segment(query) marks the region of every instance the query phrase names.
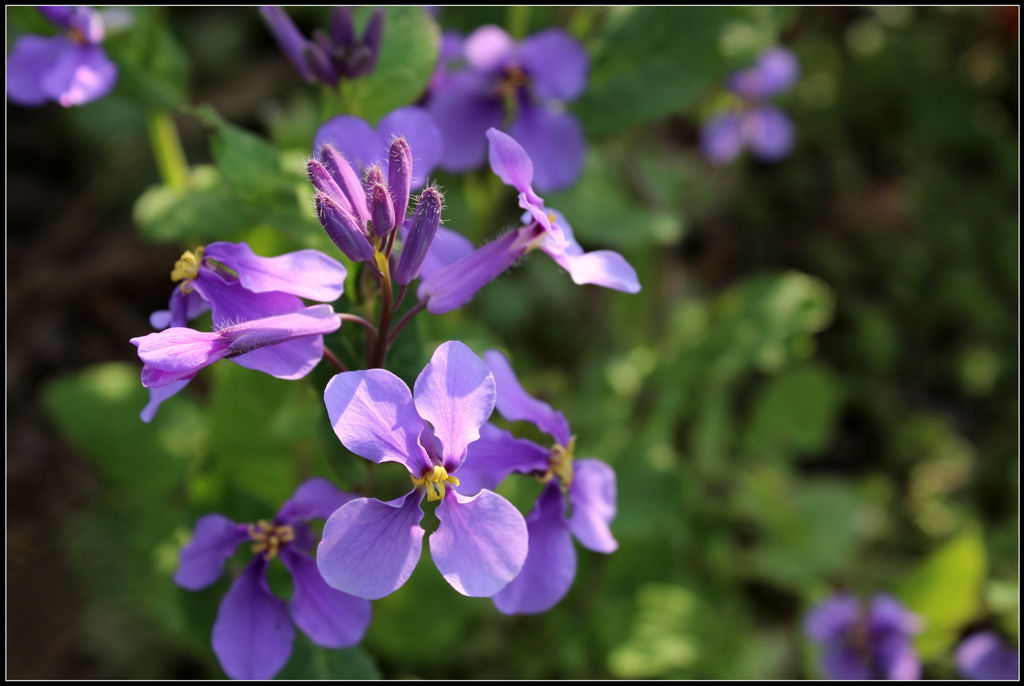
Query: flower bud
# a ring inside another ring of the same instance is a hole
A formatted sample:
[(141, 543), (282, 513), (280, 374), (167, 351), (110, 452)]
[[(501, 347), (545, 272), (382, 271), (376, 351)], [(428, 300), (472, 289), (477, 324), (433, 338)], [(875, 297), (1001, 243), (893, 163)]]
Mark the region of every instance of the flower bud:
[(373, 249), (362, 230), (357, 220), (326, 193), (320, 193), (315, 197), (318, 218), (332, 240), (345, 255), (356, 262), (370, 261), (373, 256)]
[(352, 216), (359, 220), (360, 226), (364, 226), (370, 220), (364, 190), (358, 175), (342, 154), (330, 144), (326, 144), (321, 149), (319, 155), (321, 161), (349, 202)]
[(330, 196), (336, 203), (352, 215), (352, 209), (348, 199), (344, 194), (334, 179), (321, 162), (311, 158), (307, 163), (307, 174), (316, 191)]
[(375, 183), (368, 188), (369, 204), (373, 233), (379, 236), (384, 236), (391, 232), (395, 225), (395, 216), (393, 202), (386, 186), (381, 183)]
[(348, 6), (339, 6), (332, 10), (330, 28), (332, 38), (337, 45), (348, 47), (355, 41), (355, 35), (352, 17), (351, 10)]
[(440, 224), (443, 196), (435, 186), (429, 186), (421, 192), (404, 243), (400, 260), (395, 273), (395, 282), (405, 286), (417, 277)]
[(302, 57), (311, 72), (315, 75), (317, 79), (327, 85), (333, 86), (337, 84), (339, 76), (331, 62), (327, 52), (324, 51), (322, 47), (312, 42), (307, 42), (302, 49)]
[(388, 188), (394, 204), (394, 212), (396, 223), (400, 224), (404, 221), (407, 209), (411, 184), (413, 163), (411, 149), (407, 141), (399, 136), (391, 143), (388, 156)]

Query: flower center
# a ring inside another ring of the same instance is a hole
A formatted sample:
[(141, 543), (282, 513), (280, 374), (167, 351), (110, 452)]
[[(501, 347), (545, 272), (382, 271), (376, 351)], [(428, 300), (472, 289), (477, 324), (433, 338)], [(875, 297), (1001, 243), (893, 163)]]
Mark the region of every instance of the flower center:
[(260, 520), (257, 524), (248, 526), (248, 533), (251, 539), (255, 542), (252, 547), (252, 553), (257, 554), (262, 553), (265, 560), (270, 561), (276, 557), (283, 545), (294, 540), (295, 536), (294, 528), (289, 525), (280, 525), (276, 526), (265, 520)]
[(553, 478), (557, 477), (564, 492), (571, 486), (574, 474), (573, 463), (576, 437), (572, 435), (566, 447), (559, 444), (554, 444), (549, 451), (549, 463), (547, 471), (538, 478), (543, 483), (547, 483)]
[(517, 65), (510, 65), (504, 69), (504, 72), (498, 83), (496, 88), (499, 95), (506, 98), (515, 95), (519, 90), (527, 85), (529, 81), (529, 77), (523, 69)]
[(80, 44), (86, 44), (87, 40), (84, 33), (80, 29), (76, 28), (71, 28), (68, 32), (67, 36), (69, 40), (75, 43)]
[(450, 483), (453, 486), (458, 486), (460, 482), (455, 476), (449, 476), (445, 468), (439, 465), (435, 465), (432, 471), (419, 478), (414, 477), (410, 477), (413, 483), (417, 486), (425, 486), (428, 501), (437, 501), (443, 499), (446, 493), (446, 483)]
[(176, 261), (170, 276), (172, 281), (182, 281), (180, 286), (182, 293), (188, 293), (192, 291), (191, 281), (197, 278), (203, 257), (204, 246), (197, 247), (194, 254), (192, 251), (185, 251), (180, 258)]

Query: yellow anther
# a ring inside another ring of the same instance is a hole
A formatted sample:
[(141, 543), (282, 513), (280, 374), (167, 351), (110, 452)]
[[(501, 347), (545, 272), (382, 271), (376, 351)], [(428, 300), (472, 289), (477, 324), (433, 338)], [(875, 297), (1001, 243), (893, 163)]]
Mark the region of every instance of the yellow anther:
[(181, 286), (182, 293), (189, 293), (192, 289), (190, 282), (198, 276), (199, 269), (203, 258), (204, 246), (199, 246), (194, 253), (191, 251), (185, 251), (175, 264), (170, 276), (172, 281), (182, 281)]
[(251, 539), (255, 542), (251, 549), (254, 554), (263, 554), (265, 560), (269, 561), (274, 559), (278, 554), (283, 544), (293, 541), (295, 537), (294, 527), (287, 525), (276, 526), (265, 520), (260, 520), (257, 524), (248, 526), (248, 533)]
[(567, 491), (571, 484), (574, 476), (573, 460), (576, 441), (576, 437), (572, 435), (566, 447), (559, 444), (554, 444), (549, 451), (549, 462), (547, 471), (538, 478), (542, 483), (546, 483), (557, 476), (562, 490)]
[(435, 465), (432, 471), (419, 478), (411, 477), (412, 482), (417, 486), (425, 486), (428, 501), (437, 501), (443, 499), (446, 493), (446, 482), (456, 487), (460, 484), (459, 480), (453, 476), (449, 476), (445, 468), (439, 465)]

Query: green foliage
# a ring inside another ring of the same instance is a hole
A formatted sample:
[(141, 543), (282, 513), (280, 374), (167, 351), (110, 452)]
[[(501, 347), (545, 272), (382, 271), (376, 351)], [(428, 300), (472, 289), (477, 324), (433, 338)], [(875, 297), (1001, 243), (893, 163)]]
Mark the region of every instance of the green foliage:
[(380, 675), (372, 660), (363, 649), (359, 647), (337, 650), (324, 649), (311, 643), (301, 632), (297, 632), (292, 654), (288, 663), (275, 678), (283, 680), (360, 680), (379, 679)]
[(185, 52), (170, 32), (163, 17), (167, 9), (156, 7), (134, 7), (130, 10), (132, 23), (129, 29), (116, 32), (103, 43), (104, 48), (118, 66), (117, 93), (145, 107), (167, 109), (182, 105), (187, 99), (188, 60)]

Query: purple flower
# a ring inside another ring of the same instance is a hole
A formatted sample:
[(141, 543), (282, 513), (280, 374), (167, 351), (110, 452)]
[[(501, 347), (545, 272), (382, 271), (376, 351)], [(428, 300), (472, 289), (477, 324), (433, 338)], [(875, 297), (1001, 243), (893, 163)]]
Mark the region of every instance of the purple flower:
[(909, 611), (894, 598), (885, 594), (875, 595), (869, 607), (865, 607), (858, 598), (846, 593), (838, 593), (819, 605), (806, 619), (805, 629), (809, 637), (823, 646), (821, 669), (829, 679), (917, 679), (920, 675), (920, 663), (910, 637), (921, 629), (919, 618)]
[[(536, 183), (541, 190), (550, 191), (570, 186), (581, 173), (585, 152), (585, 140), (577, 120), (564, 110), (564, 104), (577, 98), (585, 88), (589, 64), (586, 52), (572, 36), (558, 28), (544, 30), (518, 43), (499, 27), (488, 25), (479, 28), (467, 37), (460, 48), (468, 68), (436, 78), (427, 106), (441, 130), (445, 148), (440, 164), (447, 170), (460, 173), (476, 167), (483, 161), (486, 150), (485, 133), (489, 128), (503, 126), (508, 102), (514, 103), (516, 116), (508, 130), (523, 146), (536, 163)], [(455, 52), (459, 46), (452, 40), (449, 52)]]
[(289, 379), (303, 378), (319, 362), (323, 354), (323, 336), (340, 328), (341, 321), (329, 305), (317, 305), (272, 316), (247, 320), (234, 325), (220, 327), (210, 333), (177, 326), (130, 340), (144, 364), (141, 377), (143, 386), (150, 389), (150, 402), (141, 413), (142, 421), (150, 421), (163, 401), (180, 391), (202, 369), (222, 359), (230, 359), (241, 366), (262, 371), (278, 378)]
[(319, 128), (314, 139), (313, 149), (316, 154), (325, 145), (330, 144), (358, 169), (367, 169), (374, 165), (384, 166), (389, 160), (389, 146), (396, 136), (403, 138), (414, 153), (412, 183), (413, 189), (422, 186), (441, 158), (442, 142), (441, 134), (432, 117), (422, 107), (406, 106), (395, 110), (382, 118), (375, 129), (363, 119), (350, 115), (339, 115), (330, 119)]
[(103, 22), (99, 13), (86, 6), (45, 6), (37, 8), (52, 23), (66, 31), (50, 37), (30, 35), (18, 39), (7, 61), (7, 97), (14, 103), (27, 106), (39, 106), (50, 100), (56, 101), (65, 107), (83, 104), (104, 96), (113, 88), (117, 77), (117, 68), (100, 46), (104, 36)]
[[(493, 598), (496, 607), (505, 614), (528, 614), (544, 612), (559, 602), (571, 587), (576, 572), (576, 556), (572, 540), (573, 535), (585, 547), (596, 552), (611, 553), (619, 547), (609, 528), (616, 511), (616, 481), (614, 471), (604, 462), (592, 458), (574, 459), (575, 438), (564, 415), (525, 392), (506, 359), (500, 352), (490, 350), (483, 355), (494, 376), (497, 390), (497, 410), (509, 421), (529, 421), (554, 439), (552, 447), (546, 448), (488, 424), (483, 427), (480, 439), (470, 446), (461, 487), (468, 494), (483, 488), (493, 489), (512, 472), (530, 473), (546, 484), (527, 520), (529, 551), (521, 573)], [(566, 501), (572, 505), (571, 517), (566, 515)]]
[(728, 162), (737, 157), (747, 145), (761, 161), (776, 161), (786, 156), (792, 148), (794, 137), (794, 128), (790, 118), (777, 108), (766, 103), (767, 99), (790, 88), (799, 77), (799, 65), (792, 53), (782, 48), (773, 48), (762, 53), (753, 67), (735, 73), (729, 78), (728, 89), (741, 100), (737, 107), (713, 118), (705, 124), (701, 136), (701, 146), (708, 160), (716, 164)]
[(259, 10), (282, 50), (307, 82), (318, 81), (328, 86), (337, 86), (343, 78), (352, 79), (367, 75), (372, 72), (379, 55), (384, 25), (384, 9), (375, 10), (368, 21), (361, 37), (356, 36), (350, 7), (335, 7), (331, 17), (330, 34), (316, 28), (313, 33), (313, 40), (306, 39), (283, 10), (276, 6), (263, 6)]
[(373, 498), (358, 498), (342, 506), (328, 519), (317, 552), (317, 565), (330, 586), (363, 598), (374, 599), (388, 595), (406, 582), (420, 558), (423, 534), (421, 500), (439, 501), (436, 512), (441, 525), (429, 536), (431, 557), (446, 581), (461, 594), (474, 597), (491, 597), (518, 575), (527, 555), (527, 528), (522, 516), (506, 499), (487, 489), (468, 497), (462, 494), (457, 474), (466, 459), (467, 448), (480, 437), (480, 430), (494, 409), (495, 379), (485, 363), (460, 341), (441, 344), (415, 382), (413, 394), (401, 379), (383, 369), (339, 373), (328, 383), (324, 396), (331, 422), (342, 444), (354, 453), (374, 462), (399, 461), (408, 471), (414, 490), (387, 503)]
[[(262, 520), (255, 524), (238, 524), (218, 514), (209, 514), (198, 520), (192, 539), (182, 550), (174, 580), (179, 586), (195, 591), (208, 587), (222, 576), (225, 564), (240, 543), (251, 540), (254, 556), (240, 576), (235, 579), (220, 605), (212, 634), (212, 645), (224, 671), (233, 679), (270, 679), (284, 666), (290, 655), (296, 625), (316, 644), (326, 648), (344, 648), (360, 642), (370, 621), (371, 607), (369, 602), (331, 588), (323, 581), (310, 554), (315, 539), (308, 520), (324, 519), (355, 496), (341, 492), (323, 478), (313, 478), (302, 484), (271, 521)], [(267, 565), (279, 556), (293, 579), (294, 591), (288, 605), (271, 593), (266, 576)]]
[(629, 293), (637, 293), (641, 288), (635, 271), (618, 252), (604, 250), (585, 253), (575, 239), (571, 228), (559, 212), (545, 208), (544, 202), (532, 188), (534, 168), (531, 158), (514, 138), (492, 127), (487, 133), (490, 144), (490, 163), (493, 171), (507, 184), (519, 191), (519, 204), (526, 212), (527, 224), (502, 236), (425, 277), (418, 292), (420, 299), (426, 301), (428, 311), (437, 314), (447, 312), (468, 302), (478, 290), (495, 278), (530, 251), (539, 248), (569, 273), (576, 284), (594, 284)]
[(999, 639), (997, 635), (990, 631), (982, 631), (970, 635), (960, 643), (956, 650), (956, 660), (959, 671), (964, 678), (975, 680), (1019, 680), (1019, 653)]

